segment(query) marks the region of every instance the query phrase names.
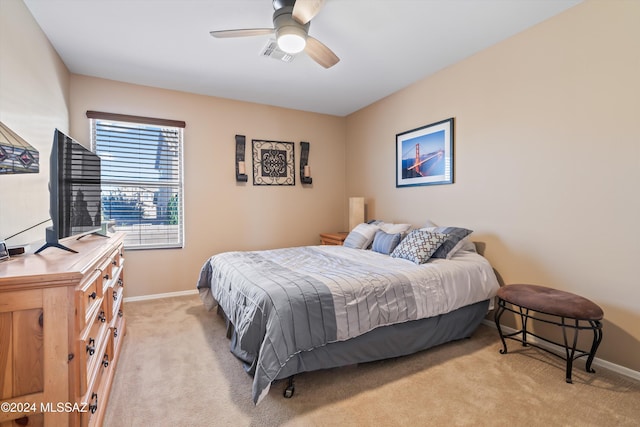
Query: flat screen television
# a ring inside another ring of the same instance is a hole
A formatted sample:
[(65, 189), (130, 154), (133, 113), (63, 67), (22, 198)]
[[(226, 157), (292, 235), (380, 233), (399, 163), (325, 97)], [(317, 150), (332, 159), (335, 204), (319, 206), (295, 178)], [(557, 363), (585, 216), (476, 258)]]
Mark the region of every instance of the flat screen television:
[(91, 233), (103, 234), (101, 215), (101, 162), (100, 157), (57, 129), (54, 134), (50, 160), (50, 177), (49, 181), (51, 226), (46, 228), (46, 243), (34, 253), (40, 252), (49, 247), (55, 247), (72, 252), (77, 252), (59, 243), (61, 239), (73, 236), (80, 238)]

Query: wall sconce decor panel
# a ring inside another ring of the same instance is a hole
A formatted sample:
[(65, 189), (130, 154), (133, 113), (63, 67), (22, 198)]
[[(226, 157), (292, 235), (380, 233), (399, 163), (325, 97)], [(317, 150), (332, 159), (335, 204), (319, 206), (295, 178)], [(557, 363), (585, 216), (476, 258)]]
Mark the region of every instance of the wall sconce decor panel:
[(310, 146), (309, 142), (300, 142), (301, 148), (300, 173), (300, 177), (302, 184), (312, 184), (312, 179), (310, 175), (310, 167), (308, 163), (309, 154)]
[(235, 169), (236, 173), (236, 181), (241, 182), (248, 182), (248, 176), (246, 175), (245, 154), (245, 144), (246, 144), (244, 135), (235, 135), (236, 149)]

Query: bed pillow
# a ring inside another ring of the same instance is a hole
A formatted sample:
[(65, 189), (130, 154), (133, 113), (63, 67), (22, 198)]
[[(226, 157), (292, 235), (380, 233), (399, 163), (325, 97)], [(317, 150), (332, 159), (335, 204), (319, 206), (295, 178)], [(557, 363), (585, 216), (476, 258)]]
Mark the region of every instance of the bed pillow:
[(422, 264), (428, 261), (436, 251), (447, 239), (447, 235), (437, 232), (422, 230), (412, 230), (391, 253), (392, 257), (405, 259), (413, 262), (416, 264)]
[(348, 234), (343, 243), (343, 246), (359, 249), (367, 249), (371, 244), (374, 238), (375, 234), (379, 229), (377, 225), (362, 223), (354, 227), (352, 231)]
[(473, 241), (472, 241), (467, 237), (466, 237), (460, 241), (458, 245), (460, 245), (460, 246), (456, 252), (458, 251), (462, 251), (473, 252), (477, 253), (477, 249)]
[(393, 234), (402, 233), (403, 237), (411, 230), (412, 226), (411, 224), (400, 224), (390, 223), (379, 220), (371, 220), (367, 222), (370, 224), (377, 225), (380, 229), (389, 234)]
[(381, 230), (378, 230), (375, 235), (372, 246), (373, 251), (388, 255), (392, 253), (402, 239), (402, 233), (391, 234)]
[(431, 232), (436, 232), (447, 235), (447, 239), (437, 250), (431, 257), (434, 258), (450, 259), (459, 249), (465, 245), (463, 239), (472, 233), (472, 230), (458, 227), (431, 227), (422, 229)]
[(386, 223), (378, 224), (381, 230), (389, 234), (393, 234), (402, 233), (404, 237), (409, 232), (412, 227), (412, 224), (404, 224)]

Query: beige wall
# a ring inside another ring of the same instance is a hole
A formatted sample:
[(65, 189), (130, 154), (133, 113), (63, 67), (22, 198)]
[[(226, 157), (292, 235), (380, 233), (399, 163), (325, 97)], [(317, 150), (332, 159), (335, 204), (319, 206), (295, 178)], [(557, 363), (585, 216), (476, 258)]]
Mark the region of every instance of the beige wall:
[[(55, 127), (66, 131), (69, 125), (68, 108), (69, 72), (21, 0), (0, 0), (0, 120), (40, 152), (40, 172), (36, 174), (5, 175), (0, 177), (0, 240), (49, 218), (49, 198), (47, 189), (49, 174), (49, 154)], [(7, 245), (23, 244), (44, 238), (44, 229), (49, 223), (8, 240)]]
[[(640, 288), (638, 279), (640, 198), (640, 82), (640, 1), (596, 2), (587, 2), (415, 84), (347, 117), (347, 193), (366, 196), (370, 218), (409, 222), (419, 226), (429, 219), (440, 225), (465, 226), (474, 229), (473, 239), (486, 243), (486, 255), (506, 283), (538, 283), (581, 294), (599, 303), (605, 311), (604, 338), (598, 357), (640, 371)], [(395, 189), (395, 134), (450, 117), (455, 117), (455, 184)]]
[[(71, 75), (71, 134), (81, 142), (89, 141), (89, 123), (85, 113), (90, 110), (181, 120), (187, 122), (184, 133), (185, 227), (185, 247), (181, 250), (130, 251), (127, 260), (127, 297), (194, 289), (200, 268), (208, 257), (221, 251), (260, 249), (300, 245), (319, 244), (319, 232), (342, 230), (344, 226), (347, 204), (345, 193), (345, 150), (346, 118), (309, 113), (261, 105), (133, 85), (83, 76)], [(311, 186), (302, 186), (297, 175), (295, 186), (253, 186), (251, 176), (248, 183), (235, 183), (235, 134), (245, 135), (247, 140), (246, 154), (250, 160), (252, 138), (295, 142), (296, 167), (300, 157), (300, 141), (310, 141), (310, 159), (313, 181)]]

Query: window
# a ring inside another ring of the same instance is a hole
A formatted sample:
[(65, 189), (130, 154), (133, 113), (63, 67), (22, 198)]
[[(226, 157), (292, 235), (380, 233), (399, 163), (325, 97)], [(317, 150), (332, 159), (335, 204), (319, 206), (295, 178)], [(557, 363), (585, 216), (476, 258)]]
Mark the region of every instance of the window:
[(183, 176), (182, 172), (183, 156), (183, 134), (184, 122), (133, 116), (87, 111), (91, 126), (91, 147), (101, 158), (102, 215), (103, 221), (113, 225), (114, 230), (126, 232), (125, 247), (131, 249), (183, 248)]

